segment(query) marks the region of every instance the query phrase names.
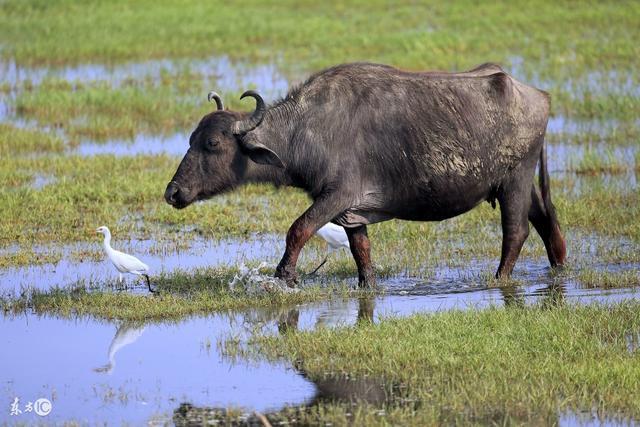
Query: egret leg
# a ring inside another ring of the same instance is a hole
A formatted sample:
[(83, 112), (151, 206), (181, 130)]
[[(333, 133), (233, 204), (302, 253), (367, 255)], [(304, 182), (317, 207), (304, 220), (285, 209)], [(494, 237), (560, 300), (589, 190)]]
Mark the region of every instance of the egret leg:
[(309, 275), (310, 276), (316, 275), (314, 274), (326, 263), (328, 259), (328, 254), (324, 259)]
[(124, 279), (123, 278), (123, 274), (121, 273), (119, 273), (119, 283), (122, 284)]
[(146, 280), (148, 287), (149, 292), (151, 293), (155, 293), (156, 291), (152, 289), (150, 282), (150, 279), (148, 275), (146, 274), (142, 274), (142, 275)]

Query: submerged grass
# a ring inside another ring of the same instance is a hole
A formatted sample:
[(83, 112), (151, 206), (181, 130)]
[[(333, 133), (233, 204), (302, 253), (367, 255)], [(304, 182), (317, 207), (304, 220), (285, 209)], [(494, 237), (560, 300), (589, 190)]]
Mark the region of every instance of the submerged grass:
[(634, 163), (631, 164), (618, 157), (612, 149), (599, 150), (595, 148), (587, 146), (582, 156), (578, 159), (569, 159), (569, 170), (579, 174), (584, 174), (595, 175), (604, 173), (613, 174), (617, 174), (626, 172), (640, 168), (640, 164)]
[(427, 425), (466, 422), (497, 424), (553, 420), (566, 411), (586, 411), (616, 417), (640, 417), (636, 397), (640, 392), (640, 359), (627, 347), (627, 336), (640, 330), (640, 304), (635, 301), (616, 305), (568, 306), (550, 309), (546, 307), (457, 311), (384, 320), (378, 324), (362, 324), (337, 330), (322, 329), (310, 332), (286, 333), (280, 337), (256, 337), (256, 358), (288, 359), (312, 381), (321, 383), (334, 376), (378, 379), (401, 387), (401, 397), (410, 404), (392, 404), (382, 407), (364, 402), (316, 401), (311, 407), (292, 411), (303, 424), (348, 422), (358, 425)]
[(330, 298), (337, 295), (346, 295), (350, 292), (346, 286), (336, 285), (324, 287), (315, 286), (302, 289), (295, 292), (287, 292), (275, 290), (270, 292), (254, 288), (231, 288), (230, 283), (238, 270), (233, 268), (219, 268), (215, 269), (199, 269), (187, 272), (179, 270), (153, 278), (153, 285), (158, 293), (145, 295), (135, 294), (124, 291), (119, 292), (114, 284), (81, 283), (63, 288), (59, 287), (44, 291), (33, 289), (23, 291), (19, 296), (9, 295), (0, 297), (0, 307), (6, 315), (17, 314), (25, 311), (66, 317), (89, 316), (102, 319), (114, 319), (135, 321), (184, 318), (188, 316), (219, 311), (239, 310), (254, 307), (281, 307)]
[[(103, 141), (116, 138), (131, 139), (142, 133), (165, 134), (183, 131), (187, 134), (197, 123), (202, 116), (211, 111), (211, 105), (205, 102), (205, 94), (213, 88), (221, 92), (227, 108), (245, 110), (250, 108), (247, 104), (239, 101), (239, 93), (218, 82), (219, 76), (177, 71), (156, 80), (146, 77), (133, 78), (120, 84), (106, 81), (84, 82), (69, 82), (57, 79), (46, 79), (37, 86), (25, 82), (16, 87), (17, 94), (10, 104), (16, 115), (34, 121), (40, 125), (58, 129), (64, 131), (69, 142), (75, 144), (84, 139)], [(586, 104), (584, 100), (574, 99), (561, 88), (547, 88), (554, 95), (552, 105), (554, 113), (580, 121), (615, 119), (621, 123), (633, 122), (640, 114), (640, 98), (634, 95), (602, 94), (597, 104)], [(636, 126), (621, 125), (611, 127), (605, 137), (598, 133), (598, 142), (621, 143), (638, 134)], [(550, 138), (562, 141), (575, 141), (574, 135)], [(585, 140), (592, 140), (587, 131)]]
[[(141, 62), (152, 59), (228, 57), (246, 62), (275, 63), (291, 83), (314, 71), (337, 63), (364, 60), (387, 63), (406, 69), (463, 70), (487, 61), (499, 62), (520, 78), (552, 93), (553, 114), (571, 122), (548, 138), (561, 143), (637, 144), (639, 113), (640, 4), (636, 2), (592, 2), (582, 6), (542, 1), (517, 2), (368, 2), (247, 2), (242, 5), (199, 1), (12, 1), (0, 2), (0, 57), (18, 67), (66, 66), (75, 64)], [(304, 424), (392, 425), (558, 423), (558, 414), (572, 409), (639, 418), (640, 358), (626, 346), (626, 337), (640, 331), (640, 303), (628, 303), (612, 306), (511, 308), (423, 315), (348, 328), (297, 333), (257, 340), (261, 357), (291, 360), (310, 380), (319, 381), (334, 376), (379, 378), (391, 386), (389, 393), (402, 387), (402, 399), (382, 407), (366, 402), (317, 401), (311, 408), (293, 408), (268, 417)], [(178, 212), (162, 202), (163, 191), (179, 160), (161, 155), (79, 157), (64, 151), (84, 140), (130, 139), (143, 133), (185, 132), (185, 151), (189, 131), (211, 107), (203, 97), (210, 89), (220, 90), (229, 109), (250, 109), (212, 73), (182, 69), (153, 78), (133, 74), (116, 84), (103, 75), (92, 81), (70, 81), (48, 77), (38, 83), (0, 81), (8, 117), (37, 123), (39, 131), (0, 123), (0, 250), (0, 268), (60, 260), (61, 253), (33, 251), (33, 245), (95, 241), (94, 227), (108, 224), (118, 239), (150, 237), (181, 246), (190, 236), (247, 238), (253, 233), (283, 233), (310, 202), (300, 191), (252, 185)], [(28, 311), (58, 315), (134, 320), (173, 319), (216, 311), (291, 305), (350, 293), (342, 285), (306, 288), (297, 293), (249, 294), (228, 289), (235, 269), (209, 269), (185, 272), (177, 271), (154, 278), (159, 296), (135, 295), (95, 283), (0, 297), (0, 305), (6, 316)], [(374, 261), (381, 275), (429, 276), (435, 265), (470, 265), (469, 260), (498, 260), (500, 249), (499, 213), (485, 204), (469, 213), (442, 223), (387, 222), (370, 227)], [(575, 178), (553, 180), (553, 199), (569, 243), (570, 262), (586, 264), (594, 259), (639, 262), (640, 204), (638, 191), (614, 189), (605, 183), (574, 192)], [(580, 284), (602, 288), (639, 286), (637, 271), (610, 273), (589, 270), (577, 273)], [(614, 155), (589, 152), (573, 167), (579, 173), (599, 175), (623, 171), (623, 165)], [(332, 257), (326, 269), (332, 280), (356, 275), (350, 255)], [(544, 248), (533, 230), (521, 257), (544, 257)], [(44, 173), (55, 181), (42, 188), (32, 188), (33, 179)], [(640, 163), (640, 150), (635, 153), (635, 171)], [(591, 242), (591, 235), (602, 236), (605, 241)], [(306, 269), (312, 262), (302, 257), (301, 266)], [(372, 23), (385, 31), (371, 31)]]
[(25, 248), (18, 250), (0, 254), (0, 268), (8, 268), (28, 265), (51, 264), (55, 264), (65, 257), (61, 251), (55, 251), (55, 250), (45, 253), (39, 251), (35, 251), (31, 248)]

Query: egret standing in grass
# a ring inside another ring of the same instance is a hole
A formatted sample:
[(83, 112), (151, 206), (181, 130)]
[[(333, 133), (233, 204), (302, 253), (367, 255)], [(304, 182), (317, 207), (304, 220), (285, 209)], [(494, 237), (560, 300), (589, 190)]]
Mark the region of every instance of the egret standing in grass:
[(154, 292), (151, 287), (150, 280), (147, 272), (149, 268), (147, 265), (135, 257), (131, 255), (113, 249), (110, 244), (111, 238), (110, 230), (106, 226), (102, 226), (96, 229), (96, 232), (104, 235), (104, 240), (103, 244), (105, 252), (115, 267), (119, 272), (119, 282), (123, 283), (123, 273), (128, 273), (145, 277), (150, 292)]
[(348, 237), (343, 227), (329, 222), (320, 228), (316, 233), (328, 243), (328, 252), (323, 261), (311, 274), (312, 275), (316, 273), (327, 261), (329, 255), (334, 251), (343, 247), (349, 249), (350, 247)]

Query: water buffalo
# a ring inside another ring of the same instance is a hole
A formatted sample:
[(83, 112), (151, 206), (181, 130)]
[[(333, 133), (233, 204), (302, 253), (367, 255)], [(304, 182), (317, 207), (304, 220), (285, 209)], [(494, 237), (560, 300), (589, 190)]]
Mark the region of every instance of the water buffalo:
[[(195, 201), (206, 199), (249, 182), (265, 182), (302, 188), (314, 202), (291, 226), (286, 236), (286, 249), (275, 273), (293, 287), (297, 281), (296, 264), (301, 249), (318, 228), (330, 221), (345, 227), (358, 270), (360, 286), (374, 286), (375, 280), (366, 225), (395, 218), (407, 220), (439, 221), (467, 212), (483, 201), (500, 204), (503, 237), (501, 258), (496, 277), (510, 276), (528, 233), (530, 221), (543, 239), (551, 266), (562, 265), (566, 256), (565, 244), (550, 196), (544, 139), (550, 105), (549, 94), (515, 80), (495, 64), (485, 64), (464, 73), (408, 72), (384, 65), (365, 63), (342, 64), (319, 72), (268, 107), (258, 93), (249, 90), (241, 96), (255, 98), (257, 108), (251, 114), (226, 111), (216, 93), (209, 95), (218, 105), (218, 110), (204, 116), (190, 137), (190, 146), (165, 192), (166, 202), (177, 208), (183, 208)], [(539, 162), (539, 191), (533, 182), (536, 166)]]

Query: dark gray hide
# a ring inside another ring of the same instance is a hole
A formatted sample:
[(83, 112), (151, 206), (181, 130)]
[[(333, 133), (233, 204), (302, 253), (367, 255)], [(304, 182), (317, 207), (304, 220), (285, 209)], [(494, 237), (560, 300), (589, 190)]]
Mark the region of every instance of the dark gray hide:
[[(464, 73), (406, 72), (384, 65), (356, 63), (340, 65), (320, 72), (289, 92), (286, 97), (262, 111), (260, 96), (253, 93), (259, 105), (250, 122), (247, 115), (222, 111), (205, 116), (192, 136), (191, 147), (167, 189), (166, 200), (179, 208), (246, 182), (269, 182), (303, 188), (311, 197), (314, 203), (291, 227), (287, 236), (287, 249), (275, 274), (293, 284), (296, 279), (295, 266), (300, 250), (318, 228), (329, 221), (342, 225), (348, 233), (361, 285), (373, 285), (374, 281), (366, 225), (390, 219), (431, 221), (447, 219), (468, 211), (483, 201), (500, 202), (503, 233), (502, 257), (497, 276), (509, 276), (528, 233), (530, 220), (544, 240), (552, 266), (563, 264), (565, 256), (565, 246), (550, 198), (544, 141), (550, 103), (547, 93), (517, 81), (495, 64), (486, 64)], [(532, 183), (537, 162), (540, 166), (540, 193)], [(212, 138), (219, 140), (219, 153), (207, 145)]]

